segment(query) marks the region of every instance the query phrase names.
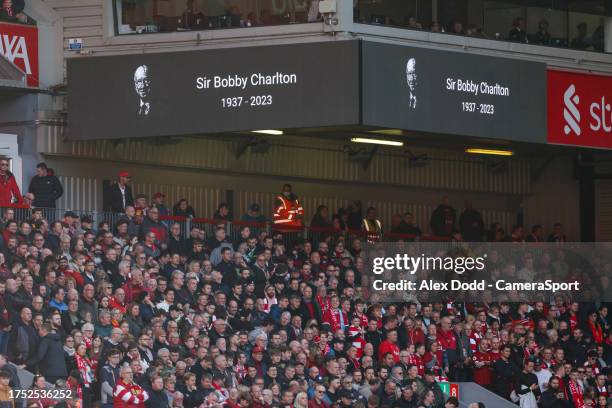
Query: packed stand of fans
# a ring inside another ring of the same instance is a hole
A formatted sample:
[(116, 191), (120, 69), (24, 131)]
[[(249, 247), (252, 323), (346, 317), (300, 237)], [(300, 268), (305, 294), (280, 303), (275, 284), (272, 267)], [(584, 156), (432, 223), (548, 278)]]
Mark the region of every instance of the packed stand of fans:
[[(67, 211), (61, 219), (47, 220), (42, 209), (20, 212), (5, 206), (14, 199), (53, 206), (62, 189), (42, 162), (24, 200), (5, 161), (0, 159), (0, 204), (2, 208), (0, 256), (0, 404), (15, 404), (15, 390), (41, 391), (49, 388), (71, 391), (71, 398), (56, 400), (41, 392), (25, 394), (27, 406), (180, 407), (290, 407), (294, 408), (359, 407), (458, 408), (458, 401), (443, 394), (439, 382), (472, 381), (524, 407), (609, 407), (612, 363), (609, 304), (572, 303), (561, 297), (550, 303), (415, 303), (371, 304), (359, 295), (361, 278), (366, 273), (361, 251), (363, 240), (376, 240), (382, 227), (373, 208), (353, 222), (367, 233), (362, 238), (346, 239), (344, 234), (328, 234), (316, 243), (301, 239), (285, 246), (282, 228), (254, 236), (245, 225), (238, 239), (230, 240), (225, 230), (229, 210), (221, 206), (216, 216), (221, 220), (210, 237), (194, 226), (186, 235), (180, 224), (160, 219), (167, 211), (160, 193), (149, 206), (144, 196), (136, 209), (125, 171), (112, 189), (108, 205), (123, 215), (115, 222), (93, 225), (92, 218)], [(483, 238), (485, 232), (481, 217), (469, 204), (455, 226), (455, 211), (445, 200), (432, 215), (431, 226), (434, 233), (462, 239)], [(289, 184), (284, 186), (272, 218), (280, 227), (301, 224), (304, 212)], [(508, 238), (500, 227), (494, 226), (490, 239), (521, 241), (545, 240), (540, 226), (525, 238), (517, 227)], [(356, 208), (332, 219), (322, 206), (311, 223), (322, 226), (348, 223)], [(395, 230), (418, 236), (420, 232), (409, 214), (392, 220)], [(15, 367), (25, 368), (36, 375), (32, 384), (20, 384)], [(186, 201), (175, 208), (188, 216), (196, 216)], [(547, 239), (565, 241), (560, 224)], [(252, 205), (245, 217), (261, 220), (258, 206)], [(142, 213), (141, 221), (130, 215), (132, 211)], [(573, 267), (561, 259), (558, 268)]]

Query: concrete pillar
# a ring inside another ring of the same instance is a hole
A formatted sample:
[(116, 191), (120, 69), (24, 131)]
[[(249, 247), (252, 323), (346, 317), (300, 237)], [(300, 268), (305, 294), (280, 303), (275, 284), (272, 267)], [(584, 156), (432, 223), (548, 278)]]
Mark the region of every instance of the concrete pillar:
[(440, 23), (438, 20), (438, 0), (431, 0), (432, 16), (432, 21), (434, 21), (438, 22), (439, 25)]
[(604, 49), (606, 53), (612, 53), (612, 17), (606, 16), (604, 19)]

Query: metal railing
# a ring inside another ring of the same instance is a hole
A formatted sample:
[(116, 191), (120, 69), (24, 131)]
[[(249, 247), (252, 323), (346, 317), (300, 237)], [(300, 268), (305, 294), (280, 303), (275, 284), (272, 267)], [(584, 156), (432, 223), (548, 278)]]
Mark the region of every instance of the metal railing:
[[(254, 222), (235, 220), (226, 220), (209, 218), (176, 216), (160, 216), (159, 219), (169, 227), (175, 223), (180, 225), (182, 237), (187, 238), (191, 235), (192, 228), (199, 228), (206, 237), (213, 237), (216, 228), (220, 226), (225, 228), (228, 239), (235, 241), (239, 239), (244, 228), (248, 228), (250, 236), (259, 237), (263, 234), (275, 236), (277, 234), (286, 246), (292, 245), (301, 240), (309, 240), (314, 246), (330, 237), (335, 241), (342, 237), (346, 242), (355, 238), (368, 239), (368, 234), (365, 230), (345, 229), (337, 229), (328, 227), (308, 226), (292, 226), (284, 224), (275, 224), (271, 222)], [(67, 212), (71, 212), (78, 216), (80, 221), (81, 217), (86, 216), (90, 217), (95, 230), (107, 223), (110, 231), (114, 232), (119, 221), (126, 218), (126, 214), (93, 210), (78, 210), (32, 207), (26, 204), (12, 204), (0, 206), (0, 223), (5, 223), (9, 219), (13, 219), (19, 222), (33, 219), (33, 211), (42, 211), (42, 217), (51, 223), (57, 220), (62, 220)], [(393, 242), (398, 241), (422, 241), (429, 242), (450, 241), (450, 237), (442, 237), (430, 235), (401, 234), (383, 231), (379, 236), (379, 241)], [(134, 220), (138, 223), (144, 219), (137, 216)]]

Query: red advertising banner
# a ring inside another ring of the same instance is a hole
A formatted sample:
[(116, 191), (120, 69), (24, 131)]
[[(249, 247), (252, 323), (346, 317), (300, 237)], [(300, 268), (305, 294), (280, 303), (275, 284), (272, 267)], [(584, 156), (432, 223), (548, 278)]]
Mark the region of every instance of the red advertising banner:
[(450, 386), (450, 391), (449, 395), (458, 399), (459, 399), (459, 384), (455, 383), (451, 383)]
[(553, 70), (548, 70), (548, 143), (607, 149), (612, 149), (612, 76), (584, 74)]
[(31, 87), (39, 87), (39, 62), (38, 39), (38, 30), (36, 26), (20, 24), (6, 23), (0, 23), (0, 54), (18, 67), (27, 74), (27, 85)]

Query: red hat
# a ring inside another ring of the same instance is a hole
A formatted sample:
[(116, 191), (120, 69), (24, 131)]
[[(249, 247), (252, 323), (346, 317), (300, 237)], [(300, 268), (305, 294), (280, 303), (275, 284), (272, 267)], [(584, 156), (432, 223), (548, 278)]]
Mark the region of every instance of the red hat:
[(164, 198), (165, 196), (164, 194), (160, 192), (156, 192), (155, 194), (154, 192), (153, 199), (161, 198)]
[(259, 346), (255, 346), (252, 350), (253, 355), (255, 353), (263, 353), (264, 351), (264, 349), (263, 348)]
[(120, 171), (118, 175), (120, 177), (130, 178), (131, 177), (129, 173), (126, 171)]

